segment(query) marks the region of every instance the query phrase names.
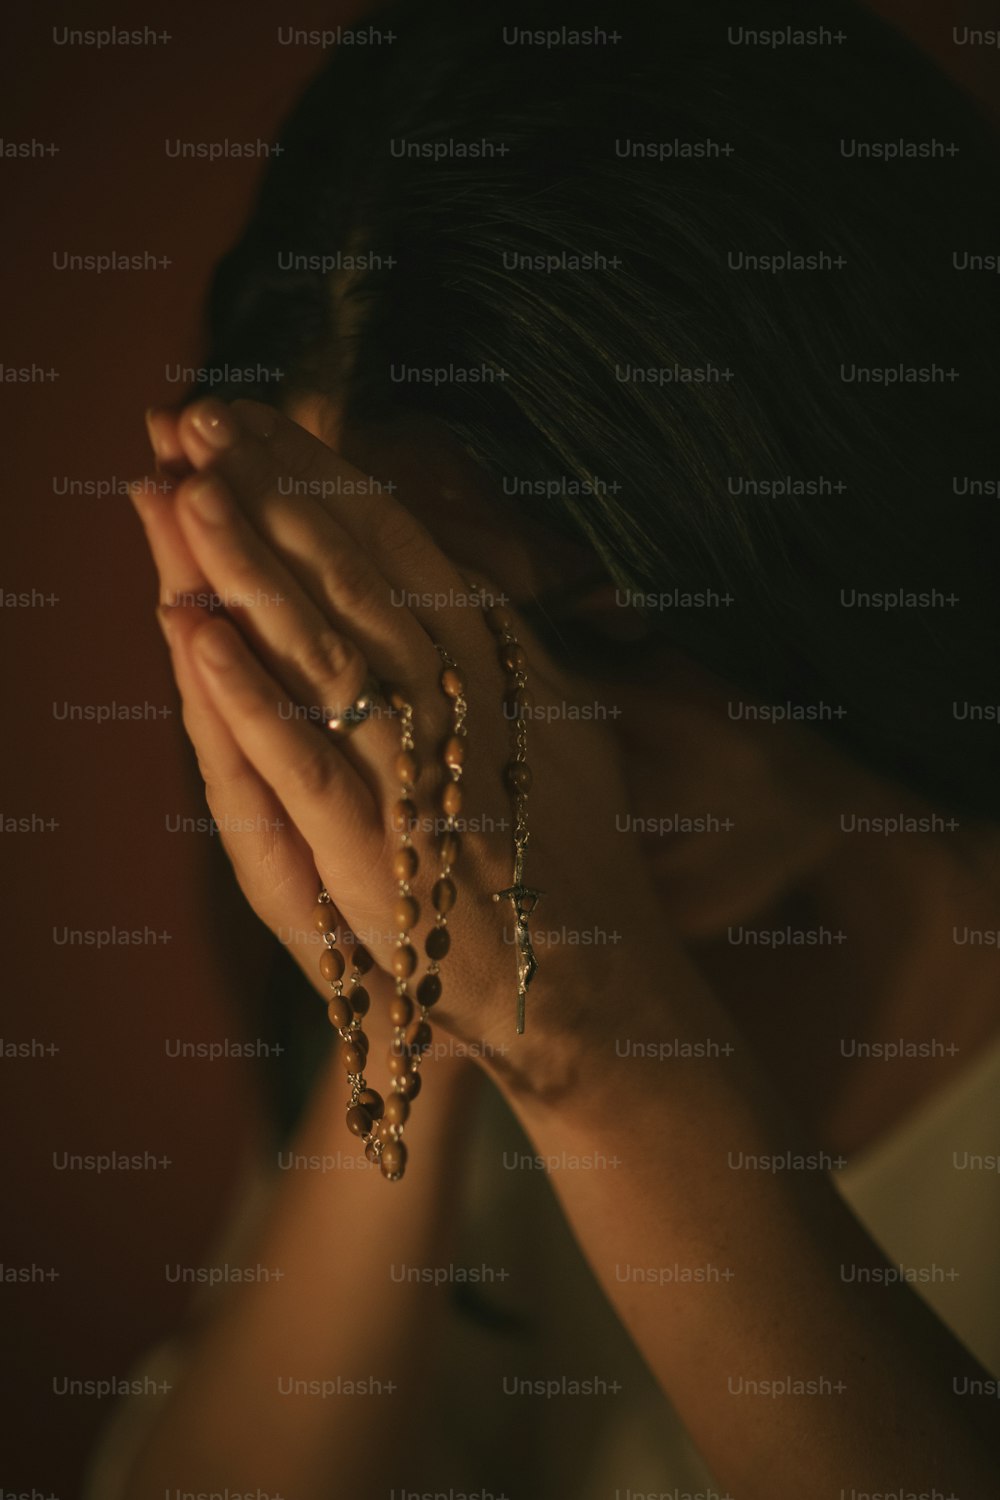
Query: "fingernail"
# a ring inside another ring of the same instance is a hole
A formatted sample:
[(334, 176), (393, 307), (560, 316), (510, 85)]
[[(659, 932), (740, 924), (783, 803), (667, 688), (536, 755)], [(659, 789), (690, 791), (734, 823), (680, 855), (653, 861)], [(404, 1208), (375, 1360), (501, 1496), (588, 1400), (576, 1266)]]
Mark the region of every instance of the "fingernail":
[(191, 408), (190, 419), (202, 438), (215, 450), (220, 451), (227, 449), (237, 441), (239, 434), (238, 425), (225, 404), (214, 398), (207, 398)]
[(235, 664), (238, 659), (237, 646), (230, 627), (221, 623), (206, 625), (194, 635), (194, 647), (201, 659), (212, 667), (225, 668)]
[(159, 408), (151, 406), (145, 411), (145, 421), (150, 443), (155, 456), (159, 459), (169, 459), (173, 453), (173, 449), (170, 443), (170, 425), (168, 415)]
[(131, 481), (128, 486), (128, 494), (130, 500), (142, 518), (145, 510), (151, 488), (149, 478), (145, 476)]
[(144, 415), (150, 443), (154, 456), (157, 472), (169, 478), (179, 478), (194, 472), (183, 451), (178, 452), (174, 414), (163, 408), (149, 407)]
[(209, 475), (199, 478), (189, 485), (186, 492), (187, 501), (201, 519), (211, 524), (220, 524), (226, 522), (232, 514), (232, 506), (226, 488), (216, 476)]

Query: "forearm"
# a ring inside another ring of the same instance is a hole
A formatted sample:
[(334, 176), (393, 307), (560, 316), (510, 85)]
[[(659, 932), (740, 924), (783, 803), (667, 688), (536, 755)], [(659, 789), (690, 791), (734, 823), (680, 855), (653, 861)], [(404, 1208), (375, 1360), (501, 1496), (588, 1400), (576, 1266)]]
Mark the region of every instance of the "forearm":
[[(553, 1160), (552, 1180), (577, 1238), (604, 1290), (718, 1478), (744, 1500), (837, 1500), (853, 1491), (932, 1490), (976, 1500), (995, 1494), (1000, 1466), (992, 1420), (953, 1393), (954, 1378), (985, 1373), (911, 1289), (843, 1281), (842, 1265), (884, 1266), (882, 1252), (841, 1200), (824, 1169), (760, 1171), (738, 1169), (744, 1159), (816, 1152), (780, 1111), (731, 1021), (679, 950), (671, 955), (656, 984), (622, 972), (614, 989), (620, 1001), (593, 1020), (596, 1005), (583, 1005), (572, 1030), (548, 1030), (540, 1005), (514, 1051), (519, 1073), (493, 1072), (540, 1154)], [(651, 1042), (667, 1037), (694, 1044), (712, 1038), (714, 1055), (661, 1060), (616, 1049), (616, 1039)], [(761, 1394), (745, 1382), (816, 1381), (815, 1393)], [(669, 1268), (669, 1277), (637, 1281), (626, 1268)]]
[[(465, 1113), (482, 1081), (470, 1063), (437, 1059), (406, 1135), (413, 1151), (407, 1175), (400, 1183), (383, 1182), (377, 1169), (289, 1169), (253, 1249), (251, 1260), (281, 1272), (280, 1278), (238, 1287), (206, 1326), (194, 1333), (184, 1374), (142, 1451), (126, 1492), (127, 1500), (160, 1500), (167, 1491), (233, 1489), (329, 1500), (392, 1488), (401, 1461), (428, 1432), (420, 1394), (428, 1388), (421, 1375), (437, 1319), (448, 1315), (445, 1290), (391, 1277), (390, 1266), (439, 1263), (448, 1256), (453, 1188), (458, 1172), (440, 1170), (443, 1160), (457, 1166)], [(343, 1127), (345, 1084), (339, 1071), (324, 1084), (292, 1149), (293, 1157), (360, 1157), (362, 1147)]]

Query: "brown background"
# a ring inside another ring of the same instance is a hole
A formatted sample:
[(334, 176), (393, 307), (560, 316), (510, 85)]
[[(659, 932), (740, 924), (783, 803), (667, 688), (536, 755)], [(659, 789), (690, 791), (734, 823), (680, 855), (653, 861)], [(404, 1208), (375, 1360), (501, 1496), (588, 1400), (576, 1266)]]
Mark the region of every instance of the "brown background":
[[(143, 407), (175, 396), (164, 367), (198, 362), (198, 308), (212, 263), (238, 232), (260, 165), (256, 160), (210, 162), (168, 159), (163, 140), (271, 140), (279, 118), (326, 53), (277, 45), (276, 26), (331, 27), (357, 9), (302, 0), (294, 7), (222, 12), (181, 1), (144, 14), (55, 4), (25, 7), (5, 23), (0, 78), (0, 132), (6, 140), (42, 139), (61, 148), (52, 158), (0, 161), (8, 230), (2, 248), (5, 295), (0, 364), (58, 369), (55, 382), (0, 385), (7, 460), (1, 589), (58, 595), (54, 606), (0, 609), (0, 633), (7, 664), (0, 815), (56, 819), (54, 831), (0, 833), (7, 925), (4, 1042), (37, 1039), (60, 1049), (52, 1055), (0, 1060), (4, 1202), (0, 1263), (55, 1269), (57, 1278), (21, 1286), (0, 1281), (0, 1317), (7, 1333), (0, 1488), (71, 1497), (107, 1402), (53, 1395), (52, 1379), (123, 1376), (135, 1354), (177, 1321), (189, 1292), (165, 1280), (165, 1264), (198, 1265), (222, 1219), (241, 1154), (254, 1145), (257, 1076), (250, 1061), (178, 1062), (165, 1056), (164, 1036), (206, 1040), (239, 1037), (238, 992), (261, 986), (269, 941), (253, 917), (230, 899), (218, 842), (204, 833), (168, 832), (165, 818), (205, 815), (153, 613), (155, 577), (128, 498), (57, 495), (52, 479), (130, 479), (147, 468)], [(884, 0), (875, 8), (895, 19), (996, 113), (1000, 102), (1000, 51), (954, 47), (952, 26), (999, 26), (1000, 3), (920, 4)], [(150, 26), (172, 37), (166, 46), (103, 49), (54, 46), (53, 26)], [(52, 252), (152, 251), (173, 261), (167, 270), (100, 275), (54, 270)], [(54, 1153), (148, 1152), (173, 1162), (165, 1171), (99, 1174), (55, 1170)], [(52, 930), (148, 927), (171, 934), (169, 942), (98, 950), (56, 945)], [(169, 716), (100, 725), (57, 720), (52, 705), (114, 703), (170, 708)]]

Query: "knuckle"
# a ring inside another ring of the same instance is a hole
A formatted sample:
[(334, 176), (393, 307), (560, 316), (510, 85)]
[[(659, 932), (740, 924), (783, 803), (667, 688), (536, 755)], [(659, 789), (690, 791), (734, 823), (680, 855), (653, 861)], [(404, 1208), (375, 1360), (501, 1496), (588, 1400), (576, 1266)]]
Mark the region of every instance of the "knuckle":
[(414, 517), (398, 502), (382, 501), (372, 507), (370, 523), (373, 546), (378, 554), (395, 558), (411, 553), (423, 535), (422, 529)]
[(316, 746), (302, 751), (289, 766), (289, 776), (294, 783), (306, 797), (321, 797), (330, 792), (336, 778), (337, 768), (333, 758), (326, 746), (319, 741)]
[(360, 653), (352, 643), (331, 627), (326, 627), (315, 636), (309, 635), (301, 642), (298, 655), (299, 665), (309, 681), (319, 684), (323, 684), (348, 678), (352, 680), (361, 666)]
[(322, 583), (326, 596), (341, 615), (348, 616), (354, 613), (369, 612), (377, 600), (378, 592), (378, 580), (372, 568), (359, 549), (344, 549), (334, 565), (325, 567), (322, 576)]
[(265, 591), (257, 564), (237, 545), (232, 550), (227, 561), (227, 578), (223, 602), (227, 608), (234, 609), (248, 608), (258, 601)]

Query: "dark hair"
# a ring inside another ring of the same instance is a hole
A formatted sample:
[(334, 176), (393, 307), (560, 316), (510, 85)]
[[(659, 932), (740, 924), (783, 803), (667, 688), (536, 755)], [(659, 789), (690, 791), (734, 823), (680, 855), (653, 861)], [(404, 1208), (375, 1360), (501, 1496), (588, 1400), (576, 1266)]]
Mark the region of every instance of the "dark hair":
[[(816, 726), (862, 761), (951, 809), (990, 819), (1000, 815), (996, 722), (957, 718), (953, 703), (998, 703), (998, 633), (996, 291), (960, 258), (1000, 252), (996, 139), (963, 95), (892, 29), (855, 4), (764, 3), (753, 6), (755, 32), (828, 27), (830, 39), (780, 46), (748, 42), (746, 8), (710, 0), (615, 0), (603, 43), (554, 45), (517, 38), (506, 0), (402, 0), (356, 24), (383, 37), (339, 46), (288, 118), (243, 238), (219, 265), (210, 296), (208, 365), (281, 367), (284, 382), (221, 389), (272, 401), (309, 388), (338, 397), (352, 422), (414, 412), (438, 419), (498, 483), (516, 476), (572, 492), (528, 500), (538, 518), (586, 539), (618, 585), (640, 593), (709, 590), (734, 596), (731, 606), (659, 610), (652, 620), (675, 644), (763, 702), (842, 706), (846, 714)], [(566, 0), (532, 0), (524, 26), (534, 33), (584, 25)], [(503, 380), (457, 383), (392, 380), (399, 366), (503, 371)], [(958, 596), (926, 607), (845, 607), (840, 591)], [(729, 254), (828, 256), (819, 270), (736, 270)], [(737, 478), (772, 482), (787, 477), (820, 493), (735, 495)], [(539, 270), (513, 256), (606, 257), (600, 268)], [(931, 368), (931, 378), (863, 384), (845, 372)], [(931, 155), (859, 153), (898, 142), (930, 145)], [(667, 144), (661, 158), (625, 153), (623, 142)], [(622, 370), (659, 370), (658, 383), (619, 378)], [(288, 269), (288, 256), (315, 257), (315, 268)], [(965, 479), (990, 480), (980, 494), (960, 493)], [(484, 140), (505, 153), (467, 155)]]

